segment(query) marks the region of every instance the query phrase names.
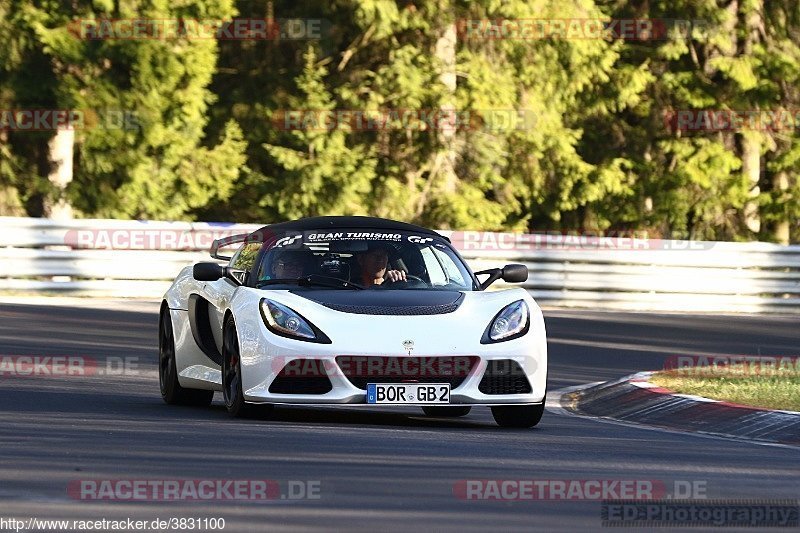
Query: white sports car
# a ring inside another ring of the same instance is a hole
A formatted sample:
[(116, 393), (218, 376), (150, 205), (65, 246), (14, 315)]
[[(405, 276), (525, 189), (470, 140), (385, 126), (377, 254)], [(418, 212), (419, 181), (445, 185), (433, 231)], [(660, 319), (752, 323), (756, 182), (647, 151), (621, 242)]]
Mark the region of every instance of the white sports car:
[[(159, 343), (159, 374), (162, 397), (169, 404), (209, 405), (215, 391), (222, 391), (227, 409), (235, 417), (260, 405), (267, 411), (277, 404), (419, 405), (428, 416), (451, 417), (467, 415), (473, 405), (489, 406), (498, 425), (510, 427), (532, 427), (541, 420), (546, 395), (547, 353), (545, 326), (540, 308), (524, 289), (485, 291), (493, 281), (525, 282), (528, 268), (518, 264), (473, 273), (445, 236), (414, 225), (371, 217), (315, 217), (267, 226), (256, 232), (215, 241), (210, 252), (216, 260), (228, 260), (227, 267), (217, 262), (200, 262), (181, 271), (165, 295), (160, 312)], [(220, 248), (240, 245), (231, 258), (221, 255)]]

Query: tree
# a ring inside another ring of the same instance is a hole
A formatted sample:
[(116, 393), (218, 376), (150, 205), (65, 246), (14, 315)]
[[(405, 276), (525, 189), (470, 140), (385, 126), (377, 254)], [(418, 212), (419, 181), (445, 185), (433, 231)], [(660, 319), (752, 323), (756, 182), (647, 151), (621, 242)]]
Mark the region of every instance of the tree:
[[(305, 0), (189, 0), (178, 5), (162, 0), (130, 4), (109, 1), (0, 0), (0, 105), (4, 108), (80, 109), (86, 111), (88, 127), (69, 134), (0, 131), (0, 212), (43, 215), (65, 200), (81, 215), (147, 218), (195, 218), (269, 222), (317, 214), (372, 214), (443, 228), (497, 230), (647, 230), (652, 236), (795, 241), (800, 237), (800, 148), (794, 115), (800, 98), (800, 12), (789, 0), (582, 0), (570, 4), (553, 0), (338, 0), (322, 3)], [(284, 20), (278, 34), (255, 40), (192, 39), (92, 40), (74, 38), (74, 20), (230, 18)], [(657, 35), (641, 41), (570, 34), (596, 20), (652, 20)], [(695, 119), (714, 110), (740, 115), (752, 110), (782, 125), (771, 126), (756, 122), (735, 128), (679, 127), (677, 117), (688, 112)], [(532, 20), (552, 23), (540, 36), (505, 35), (502, 21), (521, 22)], [(334, 118), (332, 128), (317, 121), (334, 111), (378, 117), (377, 128)], [(285, 118), (303, 115), (317, 122), (304, 127), (287, 127)], [(65, 161), (74, 154), (73, 179), (57, 161), (60, 146)], [(293, 38), (292, 25), (322, 32)]]
[(797, 135), (800, 125), (796, 111), (800, 105), (800, 46), (797, 39), (800, 34), (800, 15), (794, 2), (770, 2), (757, 5), (761, 10), (762, 23), (759, 29), (762, 40), (753, 48), (753, 53), (758, 62), (759, 92), (775, 112), (777, 124), (766, 130), (767, 149), (764, 154), (765, 163), (760, 182), (762, 192), (759, 204), (759, 210), (762, 220), (761, 238), (787, 244), (791, 241), (797, 242), (800, 237), (800, 171), (800, 140)]
[[(266, 149), (283, 171), (281, 176), (265, 180), (267, 188), (276, 191), (267, 198), (280, 217), (291, 218), (335, 213), (344, 215), (369, 214), (364, 200), (370, 192), (371, 183), (375, 176), (376, 159), (366, 146), (358, 145), (351, 148), (347, 143), (347, 132), (340, 128), (326, 129), (320, 118), (327, 112), (335, 110), (335, 102), (323, 83), (328, 69), (316, 64), (316, 54), (313, 46), (309, 46), (305, 55), (305, 69), (297, 80), (297, 88), (301, 96), (289, 98), (290, 107), (289, 113), (298, 113), (303, 117), (312, 119), (308, 129), (291, 130), (292, 144), (288, 146), (265, 144)], [(281, 112), (273, 120), (274, 124), (286, 123), (287, 118)]]
[[(653, 75), (638, 106), (598, 130), (598, 138), (616, 138), (637, 171), (637, 196), (647, 198), (653, 210), (644, 209), (636, 224), (666, 235), (675, 234), (708, 239), (730, 239), (775, 238), (780, 227), (786, 243), (787, 222), (792, 219), (797, 196), (791, 169), (796, 132), (765, 127), (759, 117), (796, 105), (797, 56), (797, 12), (793, 3), (740, 0), (729, 2), (644, 2), (608, 3), (607, 11), (612, 17), (686, 21), (690, 26), (674, 29), (667, 39), (651, 44), (628, 43), (623, 50), (622, 65), (645, 65)], [(746, 115), (755, 112), (755, 120), (739, 128), (705, 129), (702, 121), (694, 132), (675, 128), (677, 112), (690, 112), (696, 120), (706, 111)], [(658, 125), (665, 117), (667, 128)]]
[[(74, 151), (62, 141), (70, 136), (57, 131), (35, 136), (19, 134), (11, 142), (14, 152), (27, 162), (26, 182), (34, 185), (21, 193), (28, 200), (39, 198), (44, 207), (66, 197), (82, 213), (98, 216), (148, 218), (183, 218), (214, 197), (226, 197), (244, 162), (241, 130), (233, 122), (224, 128), (218, 146), (203, 146), (207, 110), (214, 97), (207, 88), (216, 64), (216, 40), (184, 37), (157, 39), (86, 39), (74, 32), (97, 20), (120, 19), (230, 18), (235, 12), (231, 1), (196, 0), (173, 8), (168, 1), (155, 0), (142, 7), (109, 2), (75, 2), (69, 5), (44, 0), (11, 2), (4, 7), (13, 38), (11, 60), (6, 62), (14, 105), (20, 108), (79, 109), (86, 117), (86, 128), (76, 132)], [(56, 150), (76, 154), (74, 178), (64, 192), (44, 185), (41, 176), (64, 176), (64, 167), (54, 169)], [(46, 212), (30, 206), (27, 211), (37, 215)]]

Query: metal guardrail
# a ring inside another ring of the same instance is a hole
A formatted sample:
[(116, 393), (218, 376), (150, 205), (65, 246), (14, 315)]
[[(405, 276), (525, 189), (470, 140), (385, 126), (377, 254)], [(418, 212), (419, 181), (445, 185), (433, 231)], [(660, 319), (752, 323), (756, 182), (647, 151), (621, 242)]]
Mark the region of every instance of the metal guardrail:
[[(765, 243), (694, 242), (567, 237), (539, 234), (506, 234), (475, 232), (444, 232), (476, 271), (517, 261), (530, 267), (530, 278), (523, 285), (542, 305), (606, 309), (727, 312), (800, 311), (800, 246), (783, 246)], [(213, 239), (256, 230), (258, 225), (102, 220), (83, 219), (66, 221), (24, 218), (0, 217), (0, 291), (60, 293), (95, 296), (134, 297), (160, 297), (181, 268), (196, 261), (209, 260), (208, 250)]]

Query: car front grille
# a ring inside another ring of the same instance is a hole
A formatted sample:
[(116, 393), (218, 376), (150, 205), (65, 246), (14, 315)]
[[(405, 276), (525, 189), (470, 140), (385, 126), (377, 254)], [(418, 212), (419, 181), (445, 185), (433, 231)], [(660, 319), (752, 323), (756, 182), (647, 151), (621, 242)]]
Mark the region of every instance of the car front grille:
[(304, 368), (302, 365), (303, 360), (293, 360), (286, 364), (276, 378), (274, 379), (269, 388), (269, 393), (282, 394), (298, 394), (319, 395), (327, 393), (332, 390), (332, 385), (323, 365), (320, 360), (309, 360), (311, 372), (307, 364)]
[(357, 388), (367, 390), (367, 383), (449, 383), (452, 390), (462, 384), (478, 362), (479, 358), (475, 356), (418, 357), (356, 356), (337, 356), (336, 362), (344, 376)]
[(481, 393), (488, 395), (515, 394), (524, 394), (533, 392), (531, 386), (524, 372), (519, 363), (513, 360), (507, 359), (505, 360), (493, 360), (488, 362), (487, 368), (481, 381), (478, 388)]

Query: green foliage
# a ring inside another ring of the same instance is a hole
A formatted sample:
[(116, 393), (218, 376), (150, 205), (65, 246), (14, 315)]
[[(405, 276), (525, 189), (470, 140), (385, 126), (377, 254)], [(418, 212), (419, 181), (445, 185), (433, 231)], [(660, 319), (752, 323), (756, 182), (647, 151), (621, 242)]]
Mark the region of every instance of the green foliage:
[[(288, 146), (265, 144), (265, 148), (284, 170), (280, 176), (267, 178), (268, 187), (277, 192), (267, 199), (274, 207), (279, 217), (290, 218), (331, 213), (349, 215), (368, 215), (364, 199), (370, 192), (370, 182), (375, 177), (376, 158), (363, 146), (348, 147), (347, 134), (343, 129), (328, 130), (319, 128), (310, 128), (306, 130), (291, 131), (292, 143)], [(297, 89), (302, 96), (291, 97), (289, 101), (293, 110), (305, 110), (313, 117), (319, 117), (321, 112), (334, 110), (335, 106), (331, 95), (325, 87), (324, 82), (327, 69), (316, 64), (316, 56), (313, 47), (309, 46), (305, 58), (305, 69), (297, 80)]]
[[(215, 96), (207, 89), (216, 66), (217, 45), (214, 40), (180, 38), (128, 40), (88, 40), (77, 37), (75, 20), (192, 17), (230, 18), (235, 12), (231, 1), (192, 1), (173, 8), (170, 2), (153, 0), (138, 8), (126, 2), (115, 10), (112, 2), (74, 2), (70, 7), (57, 2), (12, 2), (4, 7), (9, 20), (12, 53), (3, 65), (10, 76), (7, 84), (12, 108), (79, 109), (86, 115), (86, 128), (77, 132), (75, 176), (67, 191), (71, 201), (80, 212), (93, 216), (148, 218), (192, 218), (192, 211), (213, 199), (226, 200), (245, 160), (243, 155), (246, 144), (240, 129), (234, 123), (226, 127), (217, 146), (204, 146), (208, 109)], [(38, 161), (37, 172), (28, 183), (39, 184), (46, 164), (48, 135), (35, 135), (19, 132), (11, 142), (16, 152), (28, 161)], [(21, 190), (23, 198), (31, 191)]]
[[(800, 13), (793, 2), (694, 0), (510, 0), (337, 0), (322, 3), (305, 0), (146, 0), (141, 2), (24, 0), (0, 0), (0, 108), (76, 108), (94, 111), (99, 126), (80, 131), (76, 142), (75, 178), (67, 193), (80, 214), (89, 216), (214, 219), (269, 222), (318, 214), (372, 214), (440, 227), (498, 230), (647, 230), (656, 235), (718, 239), (773, 238), (774, 229), (790, 224), (794, 241), (800, 238), (800, 143), (796, 129), (720, 131), (678, 131), (667, 119), (679, 110), (771, 110), (800, 108)], [(79, 18), (234, 18), (322, 19), (320, 40), (80, 40), (70, 32), (70, 23)], [(445, 44), (452, 28), (468, 20), (537, 19), (599, 19), (691, 20), (688, 33), (678, 27), (653, 41), (563, 38), (495, 39), (460, 33), (453, 53)], [(0, 210), (36, 214), (35, 203), (53, 193), (46, 179), (48, 134), (11, 133), (0, 136)], [(289, 129), (277, 126), (288, 112), (301, 110), (319, 114), (338, 110), (371, 112), (455, 110), (470, 120), (458, 128), (404, 128), (398, 121), (372, 131), (344, 127)], [(762, 158), (754, 172), (743, 161), (745, 139), (755, 144)], [(748, 227), (753, 205), (763, 227), (758, 234)], [(121, 110), (124, 127), (108, 124)]]

